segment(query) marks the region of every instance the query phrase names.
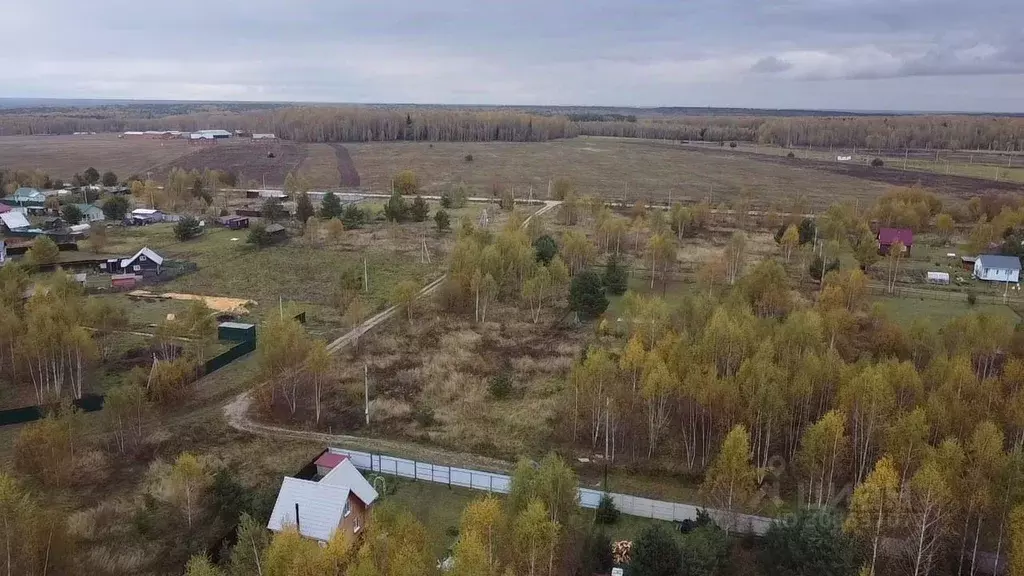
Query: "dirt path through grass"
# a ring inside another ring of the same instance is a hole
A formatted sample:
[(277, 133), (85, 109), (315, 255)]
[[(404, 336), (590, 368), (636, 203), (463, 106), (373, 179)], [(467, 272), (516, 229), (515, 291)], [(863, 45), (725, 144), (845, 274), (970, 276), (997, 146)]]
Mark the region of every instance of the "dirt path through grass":
[(341, 187), (360, 187), (360, 176), (351, 157), (347, 148), (342, 144), (332, 144), (336, 155), (337, 167), (339, 174)]
[[(467, 454), (454, 453), (443, 450), (437, 450), (406, 442), (375, 439), (356, 436), (326, 434), (310, 431), (298, 431), (281, 427), (264, 425), (253, 422), (248, 415), (251, 404), (251, 391), (244, 391), (232, 399), (223, 409), (224, 415), (229, 425), (236, 429), (253, 433), (274, 436), (311, 439), (354, 448), (374, 450), (374, 446), (386, 447), (393, 454), (397, 449), (404, 454), (428, 451), (443, 456), (451, 464), (480, 466), (480, 462), (484, 462), (489, 467), (499, 470), (507, 470), (508, 462)], [(349, 332), (328, 344), (328, 351), (333, 354), (349, 345), (361, 336), (392, 317), (397, 313), (399, 306), (392, 306), (370, 318)], [(543, 215), (562, 203), (558, 201), (545, 201), (544, 206), (528, 217), (523, 224), (524, 229), (534, 217)], [(443, 283), (447, 275), (443, 275), (424, 287), (416, 298), (422, 298), (435, 292)], [(437, 455), (429, 459), (437, 459)]]

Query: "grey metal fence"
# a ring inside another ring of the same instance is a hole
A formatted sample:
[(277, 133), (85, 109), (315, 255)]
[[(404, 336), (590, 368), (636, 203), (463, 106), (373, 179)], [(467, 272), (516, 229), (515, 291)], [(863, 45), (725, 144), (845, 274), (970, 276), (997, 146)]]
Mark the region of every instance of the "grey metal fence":
[[(330, 452), (347, 456), (358, 469), (422, 481), (467, 488), (501, 494), (508, 494), (512, 479), (507, 475), (422, 462), (379, 454), (333, 448), (329, 448)], [(628, 515), (670, 521), (694, 520), (701, 508), (688, 504), (670, 502), (617, 493), (609, 493), (619, 511)], [(708, 513), (721, 525), (736, 531), (763, 534), (773, 521), (769, 518), (708, 509)], [(585, 508), (593, 509), (597, 507), (604, 492), (580, 487), (580, 505)]]

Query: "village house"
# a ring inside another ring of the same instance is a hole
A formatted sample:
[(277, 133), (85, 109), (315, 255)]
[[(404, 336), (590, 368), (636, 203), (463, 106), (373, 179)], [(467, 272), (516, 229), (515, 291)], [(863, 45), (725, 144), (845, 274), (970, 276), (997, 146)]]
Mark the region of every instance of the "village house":
[(14, 211), (9, 211), (7, 212), (0, 212), (0, 221), (4, 230), (8, 232), (14, 232), (20, 230), (26, 230), (32, 226), (23, 213)]
[(879, 253), (883, 255), (888, 254), (891, 247), (898, 241), (904, 246), (904, 252), (909, 255), (913, 242), (913, 233), (911, 229), (907, 228), (880, 228), (878, 235)]
[(82, 222), (96, 222), (105, 220), (105, 216), (101, 208), (93, 204), (75, 204), (83, 216)]
[(132, 211), (129, 216), (131, 223), (137, 225), (145, 225), (160, 222), (164, 219), (164, 215), (160, 210), (152, 209), (139, 208)]
[(162, 272), (163, 257), (147, 247), (144, 247), (131, 257), (118, 259), (109, 259), (104, 263), (100, 265), (102, 271), (112, 274), (130, 274), (142, 276), (153, 276), (158, 275)]
[(1021, 266), (1021, 261), (1017, 256), (995, 255), (989, 255), (980, 255), (975, 262), (973, 274), (975, 278), (986, 281), (1014, 283), (1019, 282)]
[(272, 531), (279, 532), (290, 526), (295, 526), (301, 536), (327, 543), (337, 533), (347, 539), (354, 540), (366, 525), (371, 507), (379, 496), (376, 490), (362, 475), (347, 456), (327, 450), (315, 462), (319, 481), (287, 477), (283, 481), (267, 526)]
[(249, 218), (244, 216), (232, 215), (220, 217), (216, 221), (220, 225), (233, 230), (243, 229), (249, 227)]
[(49, 194), (34, 188), (26, 187), (20, 187), (11, 195), (0, 199), (0, 202), (11, 207), (15, 207), (20, 211), (26, 213), (41, 213), (45, 212), (45, 204), (47, 197), (55, 193), (51, 190)]

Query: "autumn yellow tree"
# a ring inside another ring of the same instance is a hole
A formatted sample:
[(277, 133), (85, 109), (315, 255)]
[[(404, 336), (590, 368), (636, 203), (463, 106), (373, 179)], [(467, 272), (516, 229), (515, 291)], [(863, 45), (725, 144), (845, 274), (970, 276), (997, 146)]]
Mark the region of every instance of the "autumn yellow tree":
[(460, 525), (460, 534), (474, 534), (479, 540), (484, 553), (488, 573), (498, 570), (498, 560), (504, 536), (503, 529), (504, 521), (501, 502), (492, 495), (472, 501), (463, 512)]
[(883, 537), (893, 528), (900, 517), (899, 496), (900, 489), (897, 471), (890, 458), (884, 457), (875, 464), (874, 469), (861, 484), (857, 486), (851, 499), (849, 510), (844, 526), (845, 531), (868, 543), (870, 548), (869, 575), (874, 575), (881, 544)]
[(788, 225), (780, 240), (780, 244), (782, 247), (786, 261), (789, 262), (794, 248), (799, 245), (799, 233), (796, 226), (792, 225)]
[(935, 225), (936, 232), (940, 239), (943, 245), (948, 244), (955, 230), (955, 224), (953, 218), (948, 214), (945, 213), (937, 215)]
[(733, 233), (725, 249), (724, 258), (726, 269), (726, 275), (730, 285), (735, 284), (742, 271), (745, 257), (746, 243), (746, 235), (738, 231)]
[(739, 507), (744, 506), (756, 487), (756, 471), (750, 461), (751, 450), (749, 433), (744, 425), (736, 425), (730, 431), (723, 442), (718, 455), (706, 472), (701, 488), (701, 493), (708, 503), (720, 508), (730, 515), (728, 522), (732, 525), (735, 521), (731, 514)]
[(804, 433), (797, 457), (798, 466), (806, 485), (808, 503), (813, 503), (819, 507), (831, 502), (834, 491), (835, 479), (844, 477), (849, 450), (849, 439), (845, 432), (846, 414), (836, 411), (830, 411)]
[(189, 452), (183, 452), (176, 458), (171, 471), (171, 477), (173, 485), (178, 496), (182, 501), (189, 527), (192, 526), (195, 509), (209, 482), (210, 478), (205, 465), (193, 454)]

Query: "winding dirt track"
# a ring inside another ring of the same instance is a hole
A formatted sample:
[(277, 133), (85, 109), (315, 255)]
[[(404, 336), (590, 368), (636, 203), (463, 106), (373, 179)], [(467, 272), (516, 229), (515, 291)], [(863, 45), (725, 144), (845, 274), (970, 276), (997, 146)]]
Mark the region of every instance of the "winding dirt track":
[[(507, 462), (475, 455), (425, 447), (419, 444), (408, 442), (368, 438), (358, 436), (340, 435), (290, 429), (258, 423), (251, 420), (248, 415), (252, 399), (250, 390), (239, 394), (222, 408), (228, 425), (238, 430), (273, 437), (311, 440), (337, 446), (397, 454), (416, 454), (423, 458), (452, 465), (471, 466), (481, 469), (504, 471), (511, 465)], [(359, 337), (393, 317), (398, 312), (399, 306), (392, 306), (367, 320), (354, 329), (328, 344), (328, 351), (334, 354), (356, 341)], [(417, 298), (423, 298), (435, 292), (448, 276), (444, 275), (427, 285), (418, 293)], [(562, 202), (554, 201), (545, 201), (544, 205), (524, 221), (523, 226), (527, 225), (533, 217), (541, 215), (557, 207)], [(492, 202), (492, 199), (470, 199), (476, 201)]]

